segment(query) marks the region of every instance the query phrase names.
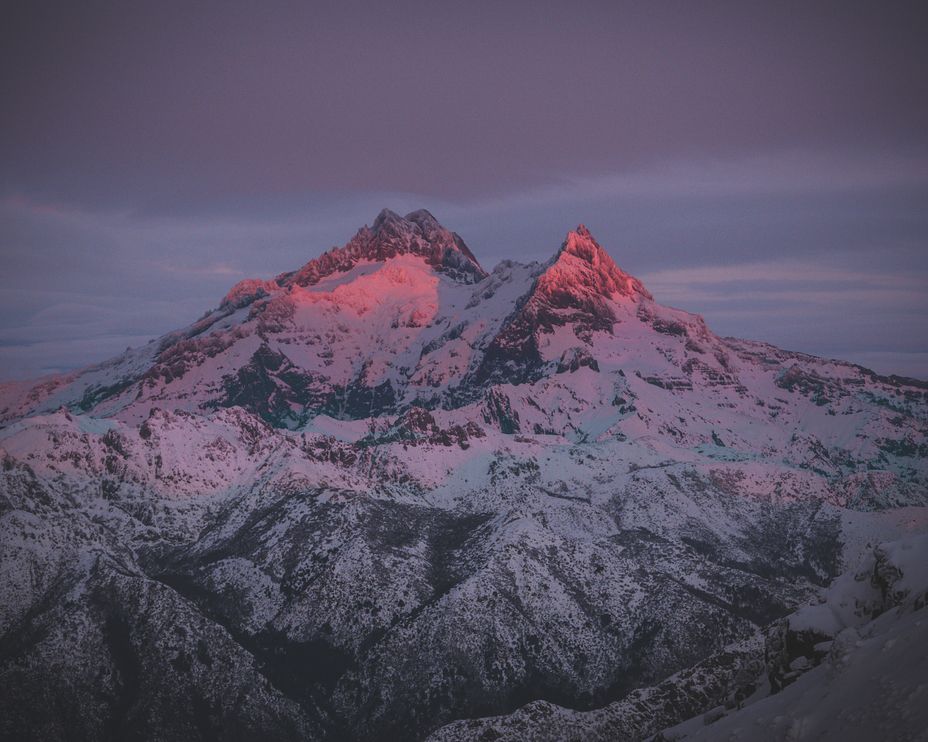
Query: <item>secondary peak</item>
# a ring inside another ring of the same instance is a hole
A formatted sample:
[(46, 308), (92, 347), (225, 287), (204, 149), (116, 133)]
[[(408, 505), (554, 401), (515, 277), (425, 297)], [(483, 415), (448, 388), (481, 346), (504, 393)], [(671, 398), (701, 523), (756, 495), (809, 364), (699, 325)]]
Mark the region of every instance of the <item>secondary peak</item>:
[(577, 229), (569, 232), (552, 265), (543, 277), (555, 285), (562, 287), (567, 285), (582, 286), (587, 290), (605, 296), (617, 294), (625, 296), (641, 295), (648, 298), (653, 298), (640, 281), (621, 270), (584, 225), (580, 224)]

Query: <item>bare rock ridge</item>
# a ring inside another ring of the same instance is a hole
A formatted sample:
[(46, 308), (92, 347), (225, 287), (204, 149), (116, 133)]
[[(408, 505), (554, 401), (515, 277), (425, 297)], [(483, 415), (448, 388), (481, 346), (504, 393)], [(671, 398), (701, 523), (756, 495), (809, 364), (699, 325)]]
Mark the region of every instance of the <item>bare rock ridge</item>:
[(344, 248), (332, 250), (293, 274), (284, 274), (276, 279), (280, 286), (293, 285), (310, 286), (329, 274), (349, 269), (360, 260), (381, 262), (402, 254), (416, 255), (425, 258), (427, 264), (457, 280), (469, 283), (477, 282), (487, 275), (459, 236), (442, 227), (427, 210), (417, 210), (402, 218), (388, 209), (383, 209), (370, 228), (363, 227)]

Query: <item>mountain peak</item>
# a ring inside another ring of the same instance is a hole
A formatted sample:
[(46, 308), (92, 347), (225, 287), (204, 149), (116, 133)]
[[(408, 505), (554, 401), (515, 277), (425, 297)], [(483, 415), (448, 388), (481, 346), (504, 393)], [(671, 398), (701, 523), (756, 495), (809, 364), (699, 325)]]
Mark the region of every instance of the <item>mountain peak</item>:
[(653, 298), (640, 281), (618, 268), (612, 259), (598, 243), (586, 227), (582, 224), (569, 233), (551, 265), (539, 280), (539, 290), (556, 296), (566, 290), (574, 291), (578, 289), (610, 298), (616, 294), (628, 297), (641, 296), (651, 299)]
[(221, 309), (237, 309), (293, 285), (308, 287), (335, 273), (348, 271), (361, 261), (383, 262), (397, 256), (409, 254), (421, 257), (438, 272), (458, 282), (468, 284), (477, 283), (488, 275), (468, 248), (460, 236), (444, 228), (432, 214), (423, 208), (402, 216), (385, 207), (379, 212), (372, 225), (361, 228), (345, 247), (333, 249), (310, 261), (299, 270), (281, 274), (272, 281), (245, 279), (234, 286), (219, 305)]
[(383, 208), (378, 214), (370, 228), (372, 232), (380, 232), (401, 233), (403, 230), (403, 223), (408, 221), (388, 208)]
[(394, 214), (400, 221), (417, 225), (423, 234), (427, 235), (442, 231), (446, 231), (435, 217), (427, 209), (419, 209), (407, 214), (401, 218)]
[(378, 215), (371, 226), (362, 227), (344, 248), (335, 248), (307, 264), (298, 272), (279, 277), (277, 282), (283, 285), (297, 284), (306, 287), (333, 273), (348, 270), (362, 260), (381, 262), (400, 255), (415, 255), (421, 257), (438, 272), (462, 283), (475, 283), (488, 276), (460, 237), (442, 226), (432, 214), (422, 208), (403, 217), (385, 207)]
[(579, 342), (589, 344), (596, 332), (611, 333), (616, 317), (610, 302), (625, 297), (634, 302), (639, 298), (654, 299), (638, 280), (618, 269), (612, 259), (599, 245), (585, 226), (581, 223), (576, 230), (569, 232), (557, 253), (537, 279), (529, 297), (511, 323), (498, 334), (491, 343), (477, 376), (481, 380), (497, 383), (514, 380), (518, 383), (535, 380), (544, 374), (545, 362), (541, 350), (544, 343), (540, 336), (553, 334), (557, 328), (569, 326)]

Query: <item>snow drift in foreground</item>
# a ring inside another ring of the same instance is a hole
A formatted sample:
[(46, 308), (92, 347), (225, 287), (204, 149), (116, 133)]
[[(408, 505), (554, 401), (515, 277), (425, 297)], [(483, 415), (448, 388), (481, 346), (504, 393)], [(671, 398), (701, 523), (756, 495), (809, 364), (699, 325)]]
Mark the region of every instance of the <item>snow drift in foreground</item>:
[(795, 680), (779, 693), (765, 697), (762, 690), (737, 711), (712, 713), (659, 734), (654, 740), (818, 740), (831, 739), (845, 742), (883, 740), (907, 741), (928, 740), (928, 612), (920, 610), (928, 603), (928, 536), (915, 536), (878, 547), (860, 571), (843, 575), (834, 582), (820, 605), (806, 607), (781, 622), (768, 644), (768, 673), (773, 684), (783, 663), (788, 661), (786, 679)]

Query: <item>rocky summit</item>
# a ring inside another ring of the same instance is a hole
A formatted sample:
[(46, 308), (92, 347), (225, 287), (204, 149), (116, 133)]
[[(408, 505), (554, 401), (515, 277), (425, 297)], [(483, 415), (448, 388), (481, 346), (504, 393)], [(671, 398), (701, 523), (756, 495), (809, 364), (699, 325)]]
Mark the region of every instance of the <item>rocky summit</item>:
[[(915, 631), (916, 620), (878, 623), (877, 613), (913, 614), (925, 604), (918, 559), (928, 533), (928, 383), (714, 334), (701, 317), (661, 305), (580, 226), (546, 264), (503, 262), (487, 274), (461, 238), (423, 209), (402, 217), (386, 210), (345, 245), (275, 278), (243, 280), (213, 309), (191, 325), (102, 363), (63, 376), (0, 385), (0, 738), (26, 740), (311, 740), (594, 739), (639, 740), (656, 734), (700, 736), (685, 720), (732, 725), (743, 704), (795, 695), (850, 652), (847, 631)], [(918, 696), (911, 673), (896, 679), (902, 720)], [(847, 667), (866, 674), (872, 654), (862, 651)]]

